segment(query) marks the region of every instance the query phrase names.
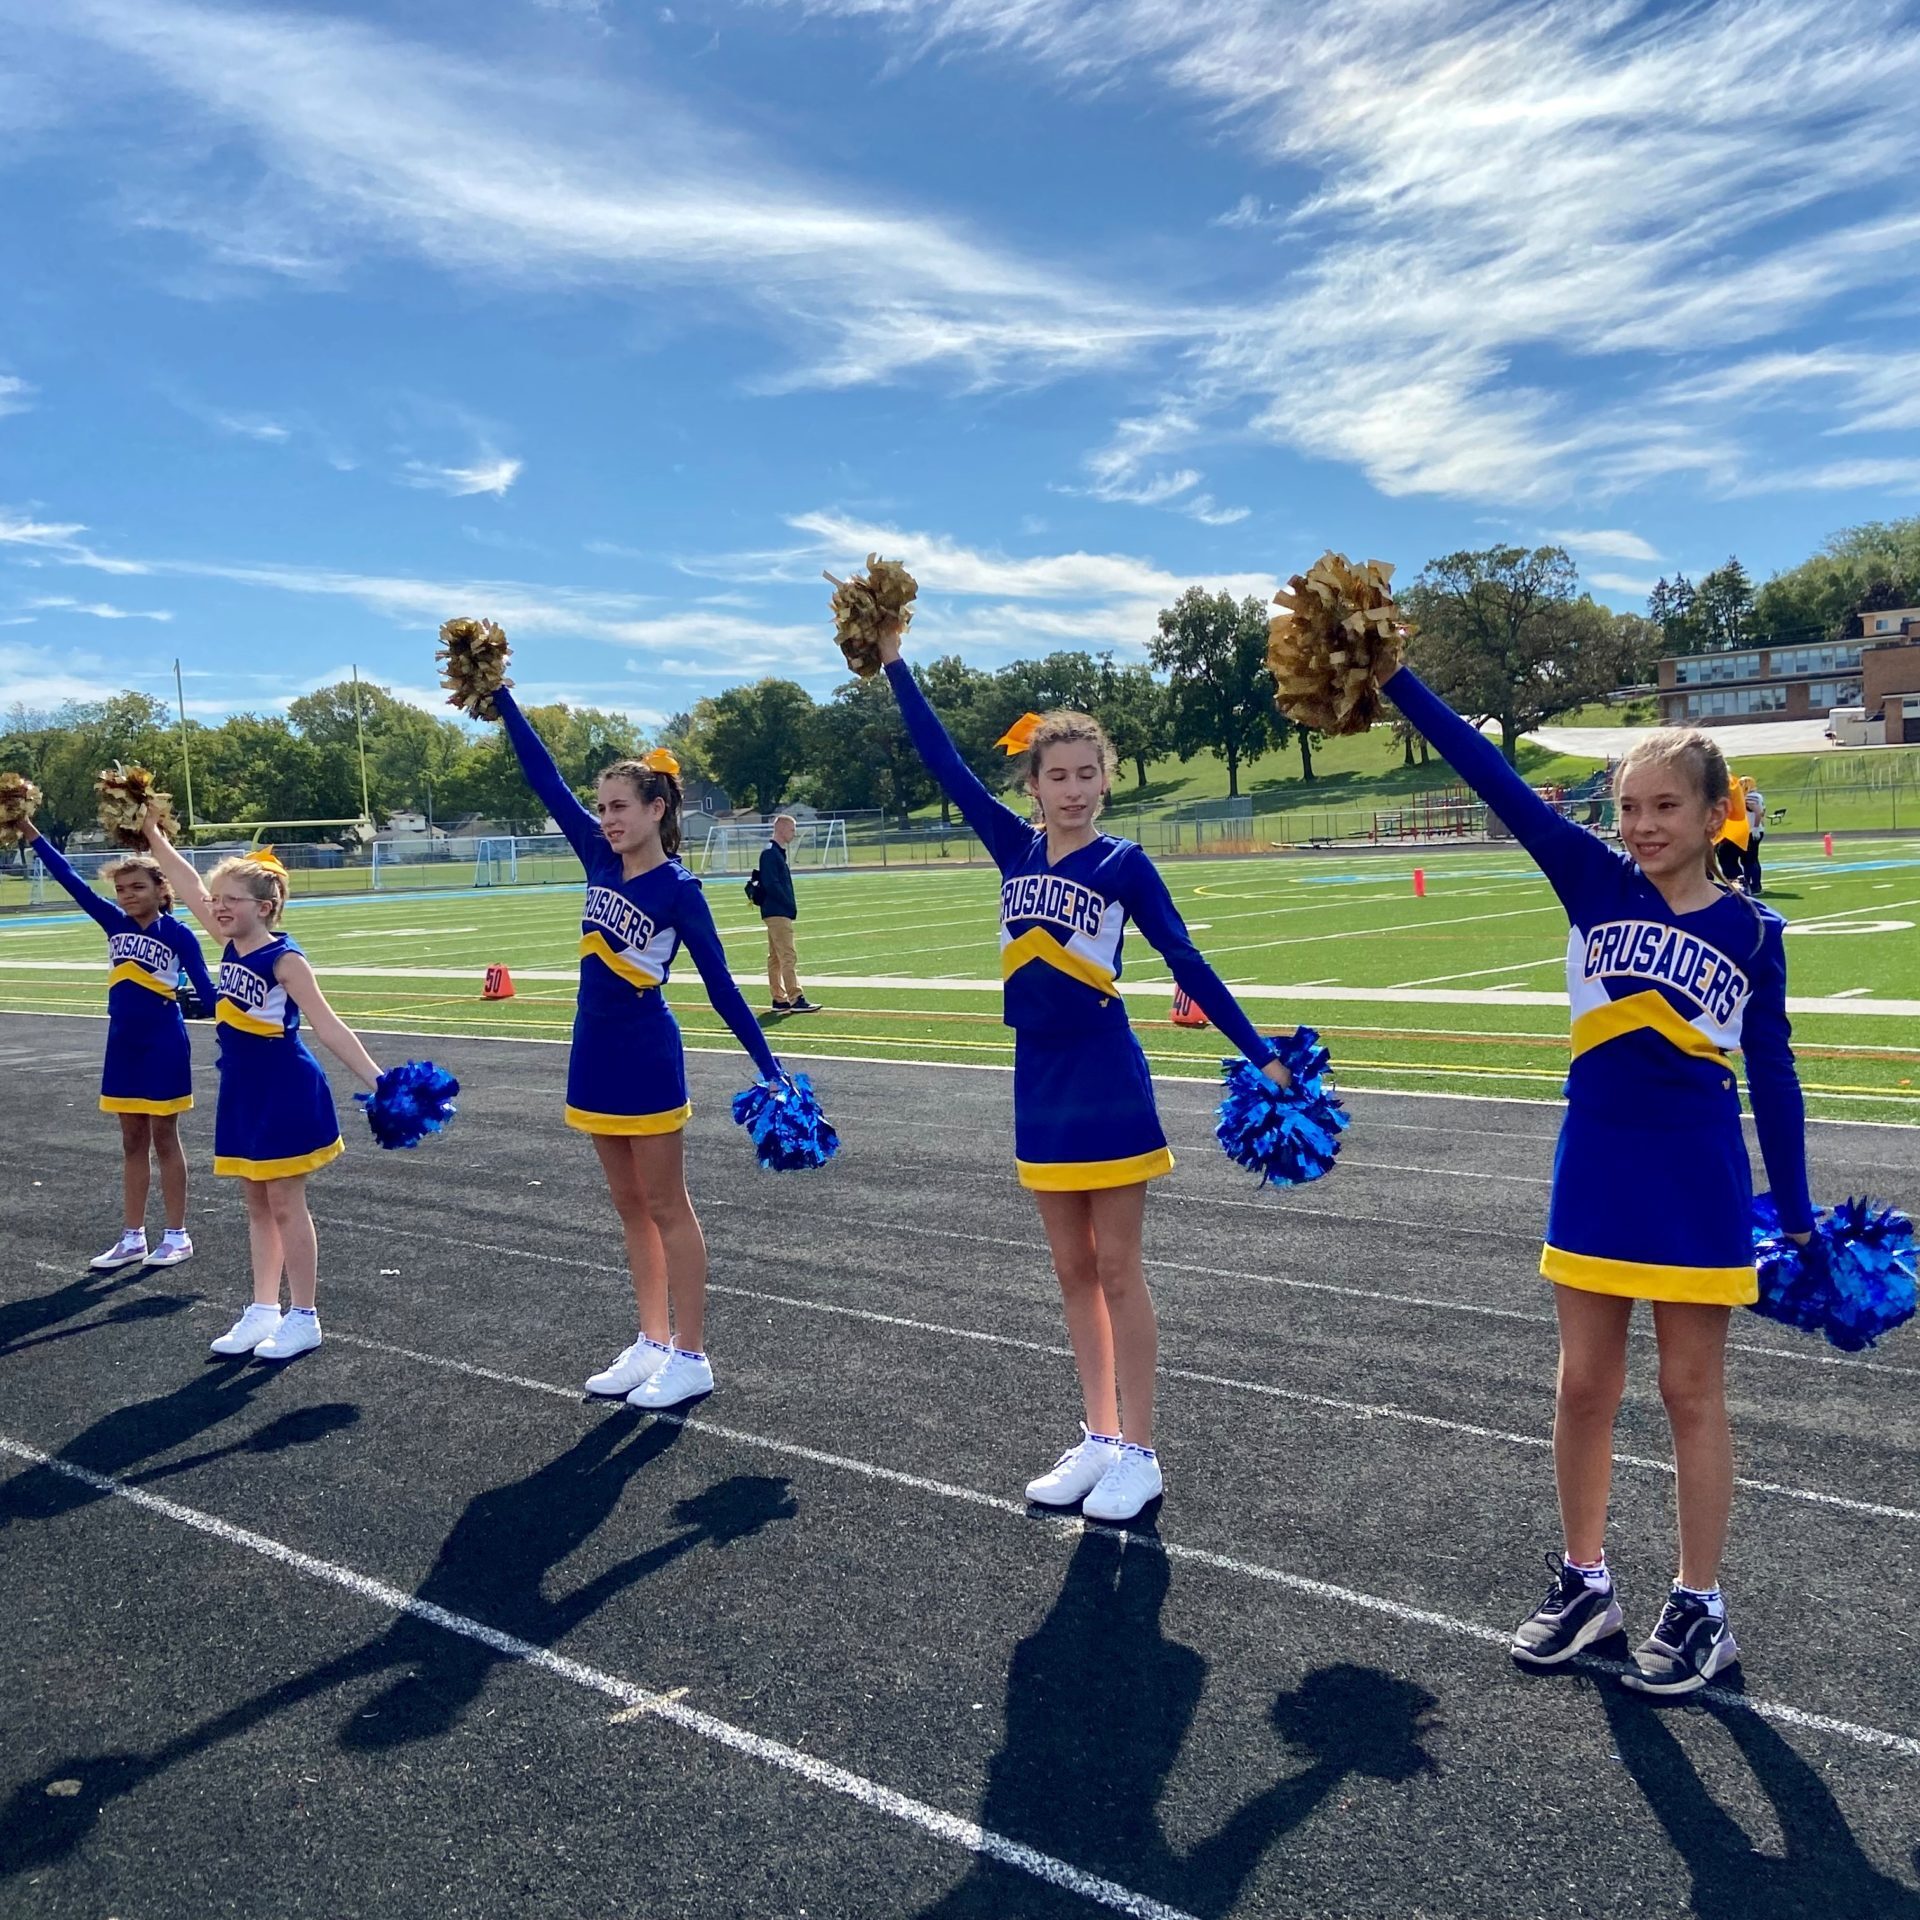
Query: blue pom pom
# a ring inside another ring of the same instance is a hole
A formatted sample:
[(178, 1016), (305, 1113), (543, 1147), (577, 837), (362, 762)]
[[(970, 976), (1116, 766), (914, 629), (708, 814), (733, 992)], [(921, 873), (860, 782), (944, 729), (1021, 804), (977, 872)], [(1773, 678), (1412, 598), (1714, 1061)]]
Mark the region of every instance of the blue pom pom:
[(1338, 1135), (1351, 1123), (1335, 1092), (1327, 1053), (1315, 1030), (1303, 1026), (1290, 1036), (1272, 1036), (1277, 1060), (1290, 1071), (1291, 1085), (1284, 1090), (1243, 1058), (1222, 1061), (1226, 1093), (1217, 1110), (1216, 1135), (1230, 1158), (1270, 1183), (1287, 1187), (1319, 1178), (1331, 1169), (1338, 1150)]
[(732, 1112), (735, 1122), (748, 1130), (760, 1166), (771, 1171), (805, 1171), (820, 1168), (837, 1153), (839, 1143), (836, 1130), (823, 1114), (809, 1077), (805, 1073), (769, 1079), (764, 1077), (734, 1097)]
[(358, 1093), (355, 1100), (365, 1108), (375, 1140), (384, 1149), (412, 1148), (428, 1135), (440, 1131), (456, 1114), (454, 1098), (460, 1090), (458, 1080), (428, 1060), (409, 1061), (382, 1073), (372, 1094)]
[(1798, 1246), (1780, 1231), (1778, 1215), (1770, 1196), (1762, 1195), (1754, 1203), (1754, 1250), (1761, 1294), (1753, 1309), (1766, 1317), (1823, 1336), (1842, 1351), (1857, 1352), (1874, 1345), (1885, 1334), (1914, 1316), (1916, 1308), (1916, 1255), (1913, 1221), (1889, 1206), (1876, 1206), (1873, 1200), (1849, 1198), (1818, 1218), (1807, 1247)]

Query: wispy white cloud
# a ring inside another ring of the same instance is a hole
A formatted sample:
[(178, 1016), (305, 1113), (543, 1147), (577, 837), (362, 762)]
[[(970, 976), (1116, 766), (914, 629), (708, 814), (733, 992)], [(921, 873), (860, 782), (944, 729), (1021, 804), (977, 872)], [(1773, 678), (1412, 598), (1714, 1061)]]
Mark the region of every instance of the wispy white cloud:
[[(1915, 288), (1920, 232), (1906, 185), (1920, 166), (1920, 29), (1911, 0), (1751, 0), (1663, 10), (1526, 0), (1098, 0), (785, 0), (807, 12), (866, 17), (895, 32), (906, 55), (952, 57), (967, 43), (1023, 58), (1066, 89), (1139, 85), (1229, 127), (1255, 154), (1319, 182), (1286, 216), (1289, 238), (1271, 297), (1241, 303), (1195, 335), (1188, 406), (1202, 420), (1230, 415), (1305, 453), (1360, 466), (1382, 490), (1520, 502), (1628, 486), (1678, 468), (1728, 488), (1769, 451), (1730, 444), (1725, 425), (1633, 387), (1634, 355), (1722, 356), (1880, 289)], [(1221, 220), (1242, 227), (1265, 217), (1251, 192)]]
[(469, 466), (442, 466), (418, 460), (407, 460), (400, 473), (401, 483), (417, 489), (441, 492), (456, 497), (483, 495), (503, 497), (522, 471), (524, 462), (517, 458), (488, 453)]
[(1732, 491), (1742, 495), (1800, 491), (1832, 492), (1878, 490), (1904, 497), (1920, 494), (1920, 459), (1896, 457), (1839, 461), (1760, 472), (1738, 482)]
[(136, 610), (124, 609), (107, 602), (88, 602), (62, 596), (47, 596), (30, 599), (26, 604), (35, 611), (58, 611), (107, 620), (145, 619), (163, 623), (173, 621), (174, 613), (166, 610)]
[(80, 565), (113, 575), (141, 575), (151, 570), (143, 563), (101, 554), (76, 538), (87, 529), (81, 523), (51, 523), (16, 517), (0, 510), (0, 547), (11, 547), (27, 557), (45, 556), (67, 564)]
[(1610, 571), (1595, 571), (1584, 576), (1588, 584), (1603, 590), (1643, 597), (1651, 593), (1657, 581)]
[(31, 384), (18, 376), (0, 373), (0, 417), (28, 410), (32, 403), (30, 396), (36, 391)]
[(295, 276), (368, 250), (399, 250), (455, 272), (516, 284), (702, 285), (739, 291), (783, 319), (785, 336), (805, 343), (799, 364), (761, 383), (847, 385), (939, 364), (976, 383), (1111, 363), (1153, 342), (1189, 336), (1194, 325), (969, 236), (955, 223), (805, 180), (730, 127), (711, 125), (666, 95), (600, 84), (572, 70), (507, 69), (346, 20), (271, 9), (206, 9), (175, 0), (71, 0), (56, 11), (26, 11), (22, 24), (78, 36), (111, 59), (115, 85), (131, 71), (183, 103), (192, 132), (250, 143), (268, 172), (243, 200), (220, 192), (207, 175), (177, 177), (154, 189), (141, 217), (192, 235), (224, 258)]
[(1619, 529), (1593, 530), (1562, 530), (1549, 532), (1545, 537), (1548, 541), (1565, 548), (1575, 556), (1657, 563), (1663, 556), (1647, 540), (1631, 531)]

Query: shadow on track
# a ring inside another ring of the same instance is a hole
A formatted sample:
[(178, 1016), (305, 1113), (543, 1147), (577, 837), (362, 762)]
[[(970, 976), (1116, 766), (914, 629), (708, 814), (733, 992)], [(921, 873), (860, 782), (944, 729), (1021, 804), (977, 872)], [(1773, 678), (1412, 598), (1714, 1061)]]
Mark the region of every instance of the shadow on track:
[(1712, 1797), (1663, 1712), (1629, 1696), (1617, 1686), (1597, 1689), (1620, 1757), (1694, 1878), (1689, 1912), (1703, 1920), (1807, 1920), (1920, 1920), (1920, 1893), (1883, 1874), (1866, 1858), (1820, 1773), (1761, 1716), (1737, 1707), (1701, 1702), (1737, 1745), (1773, 1808), (1786, 1846), (1784, 1858), (1760, 1850), (1744, 1827)]
[[(171, 1391), (112, 1410), (58, 1449), (60, 1459), (100, 1474), (123, 1478), (131, 1468), (190, 1441), (241, 1412), (285, 1377), (285, 1371), (262, 1364), (238, 1365), (207, 1366)], [(0, 1530), (18, 1520), (53, 1517), (110, 1497), (47, 1467), (29, 1466), (0, 1485)], [(240, 1451), (249, 1443), (243, 1442), (220, 1452)]]
[(78, 1325), (68, 1325), (19, 1340), (0, 1351), (0, 1358), (87, 1334), (106, 1327), (131, 1325), (168, 1318), (191, 1310), (195, 1303), (193, 1297), (177, 1295), (155, 1295), (118, 1303), (98, 1319)]
[(25, 1346), (39, 1344), (32, 1336), (41, 1335), (109, 1301), (141, 1281), (143, 1269), (123, 1268), (109, 1274), (88, 1273), (44, 1294), (0, 1304), (0, 1359)]
[[(557, 1599), (546, 1592), (549, 1576), (611, 1517), (630, 1479), (677, 1442), (682, 1426), (613, 1416), (598, 1423), (565, 1452), (529, 1475), (475, 1496), (448, 1534), (414, 1598), (544, 1648), (554, 1646), (615, 1596), (702, 1545), (725, 1549), (798, 1512), (785, 1478), (737, 1475), (676, 1503), (672, 1515), (681, 1532), (621, 1561)], [(68, 1758), (17, 1789), (0, 1815), (0, 1879), (59, 1862), (87, 1839), (105, 1806), (179, 1764), (318, 1695), (363, 1679), (389, 1675), (384, 1688), (346, 1721), (337, 1737), (341, 1748), (364, 1751), (403, 1747), (449, 1733), (481, 1693), (493, 1669), (515, 1657), (411, 1614), (403, 1614), (375, 1639), (214, 1716), (149, 1753), (108, 1753)]]
[[(1378, 1670), (1343, 1664), (1312, 1671), (1269, 1710), (1274, 1730), (1308, 1764), (1242, 1806), (1220, 1830), (1182, 1855), (1172, 1850), (1157, 1810), (1200, 1703), (1208, 1665), (1198, 1651), (1166, 1638), (1161, 1618), (1171, 1579), (1170, 1561), (1155, 1546), (1131, 1546), (1124, 1535), (1088, 1533), (1074, 1551), (1061, 1593), (1041, 1626), (1015, 1649), (1008, 1675), (1005, 1744), (991, 1761), (978, 1817), (981, 1825), (1209, 1920), (1232, 1912), (1269, 1847), (1308, 1818), (1350, 1776), (1403, 1785), (1434, 1768), (1423, 1746), (1437, 1703), (1423, 1688)], [(1049, 1893), (1009, 1869), (981, 1859), (967, 1878), (921, 1915), (920, 1920), (1003, 1920), (1006, 1915), (1085, 1915), (1085, 1902), (1067, 1893)]]

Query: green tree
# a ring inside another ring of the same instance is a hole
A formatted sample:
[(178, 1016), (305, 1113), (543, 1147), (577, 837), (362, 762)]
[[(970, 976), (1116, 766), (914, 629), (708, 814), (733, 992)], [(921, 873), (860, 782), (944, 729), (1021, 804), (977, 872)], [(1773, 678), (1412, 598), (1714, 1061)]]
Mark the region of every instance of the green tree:
[(1685, 575), (1677, 573), (1671, 583), (1662, 575), (1648, 596), (1648, 618), (1661, 630), (1663, 651), (1670, 655), (1689, 655), (1702, 651), (1702, 631), (1694, 615), (1695, 589)]
[(815, 709), (809, 727), (809, 769), (799, 784), (812, 804), (829, 811), (877, 811), (905, 816), (932, 796), (935, 787), (909, 738), (890, 687), (877, 678), (849, 680), (836, 689), (830, 701)]
[[(945, 655), (913, 668), (916, 680), (945, 725), (963, 760), (988, 786), (998, 788), (1005, 780), (1007, 755), (994, 743), (1024, 707), (1002, 716), (1002, 711), (1010, 697), (996, 676), (971, 666), (957, 655)], [(937, 792), (943, 826), (951, 825), (952, 805), (943, 789)]]
[(810, 727), (817, 707), (805, 690), (792, 681), (768, 678), (747, 686), (731, 688), (696, 708), (695, 727), (701, 758), (712, 776), (739, 802), (766, 814), (777, 808), (795, 777), (809, 766)]
[(1774, 576), (1757, 591), (1755, 622), (1759, 637), (1770, 644), (1801, 645), (1858, 637), (1857, 613), (1879, 606), (1909, 606), (1920, 602), (1920, 515), (1897, 521), (1869, 523), (1832, 534), (1811, 558)]
[(1144, 663), (1116, 668), (1110, 654), (1101, 659), (1095, 710), (1110, 737), (1120, 760), (1134, 765), (1137, 789), (1146, 786), (1150, 764), (1172, 750), (1171, 708), (1167, 692)]
[(1618, 685), (1621, 654), (1610, 611), (1577, 592), (1574, 563), (1563, 549), (1498, 547), (1478, 552), (1458, 552), (1430, 562), (1408, 594), (1407, 611), (1419, 628), (1412, 649), (1415, 666), (1462, 713), (1498, 720), (1504, 754), (1512, 762), (1521, 735), (1553, 716), (1601, 697)]
[(1750, 643), (1753, 636), (1755, 598), (1752, 583), (1741, 561), (1732, 556), (1721, 566), (1704, 575), (1694, 589), (1690, 616), (1701, 637), (1701, 645), (1707, 650), (1733, 649)]
[(98, 819), (94, 780), (101, 770), (116, 761), (141, 763), (154, 771), (162, 788), (175, 792), (181, 813), (185, 807), (177, 733), (169, 729), (166, 705), (144, 694), (128, 691), (96, 702), (69, 702), (47, 712), (16, 707), (0, 725), (0, 766), (21, 772), (41, 788), (43, 797), (36, 823), (55, 845), (63, 847), (75, 833), (91, 830)]
[(1226, 763), (1230, 796), (1237, 796), (1239, 770), (1270, 747), (1285, 743), (1286, 724), (1275, 708), (1273, 683), (1266, 667), (1268, 609), (1254, 597), (1236, 603), (1230, 594), (1193, 587), (1157, 616), (1158, 636), (1151, 644), (1152, 664), (1167, 674), (1174, 748), (1183, 760), (1204, 749)]

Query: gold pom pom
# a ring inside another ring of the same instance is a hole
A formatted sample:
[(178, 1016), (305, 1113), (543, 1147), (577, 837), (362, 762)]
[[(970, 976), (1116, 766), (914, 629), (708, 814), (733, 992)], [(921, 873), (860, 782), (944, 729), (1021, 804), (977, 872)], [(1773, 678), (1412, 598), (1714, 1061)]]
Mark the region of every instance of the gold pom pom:
[(448, 703), (476, 718), (493, 722), (499, 718), (493, 697), (500, 689), (514, 684), (504, 674), (511, 649), (503, 629), (491, 620), (456, 618), (442, 624), (437, 658), (443, 662), (440, 679), (449, 692)]
[(117, 763), (100, 773), (94, 782), (100, 823), (120, 846), (144, 851), (148, 844), (141, 820), (150, 803), (158, 808), (156, 823), (169, 841), (179, 837), (179, 823), (173, 812), (170, 794), (157, 788), (151, 771), (139, 765), (127, 766)]
[(41, 801), (41, 791), (22, 774), (8, 772), (0, 774), (0, 845), (12, 845), (20, 839), (22, 828), (30, 822)]
[(870, 678), (880, 671), (879, 632), (890, 623), (903, 630), (911, 623), (911, 603), (917, 595), (917, 582), (902, 564), (869, 553), (866, 576), (843, 581), (828, 573), (823, 576), (835, 587), (831, 602), (836, 638), (851, 670), (860, 678)]
[(1390, 590), (1392, 565), (1374, 560), (1357, 565), (1338, 553), (1327, 552), (1305, 575), (1295, 575), (1275, 597), (1276, 612), (1269, 622), (1268, 666), (1276, 683), (1276, 705), (1298, 726), (1332, 735), (1363, 733), (1381, 716), (1380, 680), (1397, 669), (1412, 625), (1394, 604)]

